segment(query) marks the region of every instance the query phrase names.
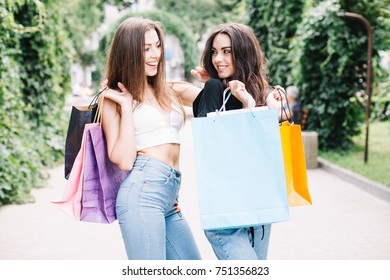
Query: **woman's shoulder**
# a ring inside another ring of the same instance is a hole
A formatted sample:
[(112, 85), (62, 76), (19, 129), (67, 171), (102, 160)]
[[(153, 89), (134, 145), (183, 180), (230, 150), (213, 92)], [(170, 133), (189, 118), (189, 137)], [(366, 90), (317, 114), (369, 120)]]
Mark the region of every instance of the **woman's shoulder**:
[(212, 78), (205, 82), (204, 88), (207, 88), (215, 90), (221, 90), (223, 91), (226, 87), (226, 86), (221, 80), (214, 78)]

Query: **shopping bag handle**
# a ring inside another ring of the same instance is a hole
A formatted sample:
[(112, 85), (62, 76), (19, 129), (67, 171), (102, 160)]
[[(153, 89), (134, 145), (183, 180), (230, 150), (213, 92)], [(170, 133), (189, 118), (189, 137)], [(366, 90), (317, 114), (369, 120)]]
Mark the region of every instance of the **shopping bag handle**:
[[(276, 90), (280, 97), (281, 107), (281, 114), (280, 119), (282, 122), (283, 116), (283, 111), (285, 115), (287, 119), (287, 121), (291, 124), (293, 124), (294, 123), (291, 116), (291, 112), (286, 92), (281, 86), (277, 85), (275, 87), (275, 92)], [(283, 106), (283, 95), (285, 100), (287, 106)], [(289, 113), (290, 114), (287, 114), (286, 107)]]
[[(225, 106), (229, 98), (231, 97), (232, 93), (231, 89), (228, 87), (224, 90), (223, 95), (223, 103), (220, 109), (215, 111), (218, 113), (216, 114), (218, 114), (223, 111), (226, 111), (226, 107)], [(246, 91), (245, 90), (246, 103), (249, 104), (249, 96), (248, 98), (249, 93)], [(249, 106), (248, 107), (251, 111), (253, 116), (253, 111), (251, 107)], [(228, 96), (226, 98), (226, 94), (229, 92)]]
[(97, 101), (101, 93), (102, 93), (108, 88), (107, 86), (105, 87), (96, 94), (91, 101), (88, 107), (89, 111), (93, 106), (97, 105), (98, 102)]
[(97, 123), (102, 124), (102, 117), (103, 107), (104, 95), (101, 95), (104, 91), (108, 89), (108, 87), (106, 87), (102, 90), (94, 97), (96, 103), (96, 98), (97, 100), (97, 110), (94, 119), (94, 123)]
[[(228, 86), (224, 91), (223, 94), (223, 103), (221, 107), (218, 112), (225, 111), (226, 111), (226, 110), (225, 106), (228, 100), (232, 94), (232, 92)], [(226, 97), (227, 92), (229, 92), (228, 96)]]

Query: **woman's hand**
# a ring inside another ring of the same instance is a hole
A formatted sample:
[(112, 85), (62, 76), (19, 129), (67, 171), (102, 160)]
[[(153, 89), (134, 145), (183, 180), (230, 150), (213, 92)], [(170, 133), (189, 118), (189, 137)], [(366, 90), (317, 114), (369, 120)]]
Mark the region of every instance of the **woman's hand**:
[(191, 74), (198, 79), (199, 82), (204, 83), (210, 79), (210, 77), (204, 68), (198, 66), (194, 69), (191, 70)]
[(108, 79), (106, 79), (102, 81), (100, 85), (101, 86), (101, 90), (107, 87), (108, 81)]
[(104, 97), (116, 103), (122, 107), (123, 108), (132, 108), (133, 101), (133, 97), (132, 96), (124, 86), (123, 84), (119, 82), (118, 85), (121, 91), (117, 91), (112, 89), (107, 90), (102, 93)]
[(235, 96), (242, 103), (244, 108), (251, 108), (255, 107), (255, 101), (251, 95), (247, 91), (243, 82), (237, 80), (233, 80), (228, 83), (228, 85), (232, 92), (233, 96)]
[(282, 106), (282, 103), (286, 101), (285, 91), (282, 87), (277, 85), (278, 86), (275, 86), (273, 91), (269, 94), (268, 95), (266, 101), (268, 107), (272, 109), (275, 109), (280, 110)]

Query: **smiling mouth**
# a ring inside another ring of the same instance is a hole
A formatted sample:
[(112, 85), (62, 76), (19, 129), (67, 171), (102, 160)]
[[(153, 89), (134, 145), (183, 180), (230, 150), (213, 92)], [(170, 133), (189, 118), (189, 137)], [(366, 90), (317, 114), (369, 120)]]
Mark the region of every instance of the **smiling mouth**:
[(227, 66), (217, 66), (218, 71), (221, 72), (225, 70), (226, 68), (227, 70)]

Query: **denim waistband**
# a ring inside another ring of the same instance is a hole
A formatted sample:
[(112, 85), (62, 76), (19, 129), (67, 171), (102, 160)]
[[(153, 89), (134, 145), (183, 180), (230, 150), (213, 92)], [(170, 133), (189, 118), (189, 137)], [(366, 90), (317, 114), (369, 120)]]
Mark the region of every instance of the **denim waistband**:
[(155, 167), (159, 168), (162, 172), (168, 176), (169, 176), (173, 175), (174, 177), (179, 178), (181, 177), (181, 172), (175, 169), (169, 165), (164, 162), (154, 158), (145, 156), (137, 156), (135, 163), (134, 161), (133, 170), (134, 168), (138, 169), (137, 168), (142, 170), (145, 166), (150, 167)]

